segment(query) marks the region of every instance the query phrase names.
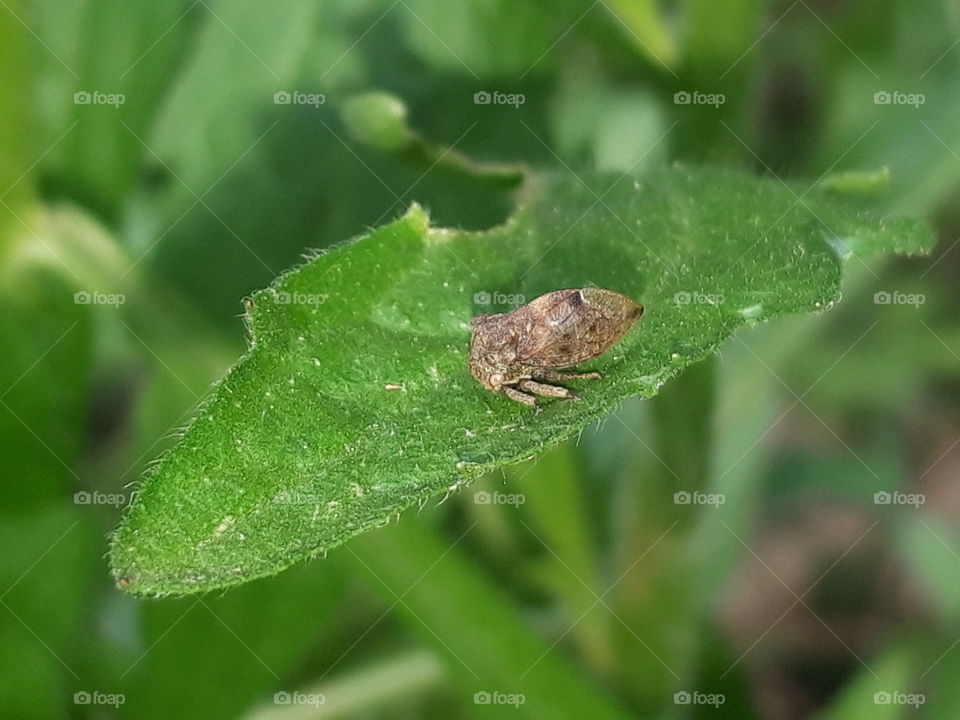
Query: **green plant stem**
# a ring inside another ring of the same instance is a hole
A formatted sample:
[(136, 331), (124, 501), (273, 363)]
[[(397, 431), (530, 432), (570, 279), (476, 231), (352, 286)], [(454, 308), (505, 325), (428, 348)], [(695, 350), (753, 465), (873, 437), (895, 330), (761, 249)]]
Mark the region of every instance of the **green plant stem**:
[(473, 564), (447, 539), (442, 539), (411, 517), (392, 526), (362, 535), (348, 546), (370, 571), (370, 585), (396, 606), (401, 618), (423, 641), (436, 648), (465, 703), (469, 704), (477, 691), (524, 693), (523, 717), (550, 720), (560, 717), (626, 718), (621, 708), (565, 659), (562, 644), (555, 647), (536, 636), (513, 604), (478, 572)]

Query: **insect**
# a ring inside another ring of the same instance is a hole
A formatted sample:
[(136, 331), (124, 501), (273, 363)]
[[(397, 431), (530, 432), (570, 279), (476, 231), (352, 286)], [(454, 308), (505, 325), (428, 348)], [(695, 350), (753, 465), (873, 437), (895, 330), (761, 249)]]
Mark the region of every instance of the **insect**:
[(537, 405), (536, 396), (579, 399), (565, 387), (547, 383), (601, 377), (597, 372), (577, 373), (560, 371), (600, 355), (619, 341), (643, 313), (643, 307), (628, 297), (612, 291), (589, 287), (558, 290), (543, 295), (508, 313), (475, 316), (471, 322), (471, 339), (468, 366), (475, 379), (486, 389), (502, 393), (512, 400), (533, 407)]

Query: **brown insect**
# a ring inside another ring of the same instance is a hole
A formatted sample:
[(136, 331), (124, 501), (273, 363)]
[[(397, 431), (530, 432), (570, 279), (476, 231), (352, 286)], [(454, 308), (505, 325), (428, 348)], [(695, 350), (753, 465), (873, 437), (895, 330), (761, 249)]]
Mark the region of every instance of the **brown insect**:
[(579, 399), (569, 389), (547, 383), (575, 379), (598, 378), (600, 373), (572, 373), (559, 371), (600, 355), (619, 341), (643, 313), (643, 307), (628, 297), (612, 291), (590, 287), (552, 291), (509, 313), (475, 316), (471, 323), (471, 342), (468, 363), (472, 375), (487, 389), (529, 406), (537, 406), (536, 396)]

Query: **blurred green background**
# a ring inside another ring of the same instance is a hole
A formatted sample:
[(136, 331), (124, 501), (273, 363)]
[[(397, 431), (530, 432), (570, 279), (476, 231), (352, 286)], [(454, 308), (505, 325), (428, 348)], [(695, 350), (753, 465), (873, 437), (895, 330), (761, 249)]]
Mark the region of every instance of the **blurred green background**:
[[(555, 717), (543, 698), (561, 683), (599, 718), (960, 718), (960, 374), (960, 250), (960, 2), (952, 0), (663, 1), (362, 0), (351, 3), (292, 1), (3, 0), (0, 4), (0, 338), (0, 716), (14, 718), (396, 718)], [(276, 577), (201, 597), (138, 601), (115, 590), (106, 571), (106, 540), (144, 469), (170, 444), (198, 401), (246, 347), (240, 300), (313, 249), (331, 247), (422, 203), (437, 224), (476, 229), (502, 222), (514, 207), (510, 184), (475, 163), (637, 172), (675, 162), (739, 166), (772, 177), (817, 179), (829, 172), (890, 169), (881, 211), (923, 217), (941, 240), (930, 258), (852, 262), (842, 303), (823, 316), (786, 319), (738, 334), (715, 360), (692, 368), (652, 402), (630, 402), (577, 440)], [(425, 145), (391, 133), (391, 118), (403, 113)], [(539, 650), (541, 661), (519, 668), (516, 656)], [(477, 93), (523, 96), (510, 105)]]

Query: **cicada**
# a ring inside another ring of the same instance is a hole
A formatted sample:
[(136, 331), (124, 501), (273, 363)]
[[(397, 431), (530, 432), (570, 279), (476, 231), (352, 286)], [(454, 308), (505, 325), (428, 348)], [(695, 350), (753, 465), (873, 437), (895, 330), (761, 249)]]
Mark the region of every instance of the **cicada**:
[(528, 406), (537, 406), (536, 396), (578, 399), (569, 389), (549, 383), (601, 377), (597, 372), (579, 373), (562, 371), (602, 354), (621, 339), (643, 313), (643, 307), (629, 297), (609, 290), (589, 288), (557, 290), (543, 295), (508, 313), (475, 316), (471, 323), (471, 342), (468, 363), (472, 375), (485, 388)]

